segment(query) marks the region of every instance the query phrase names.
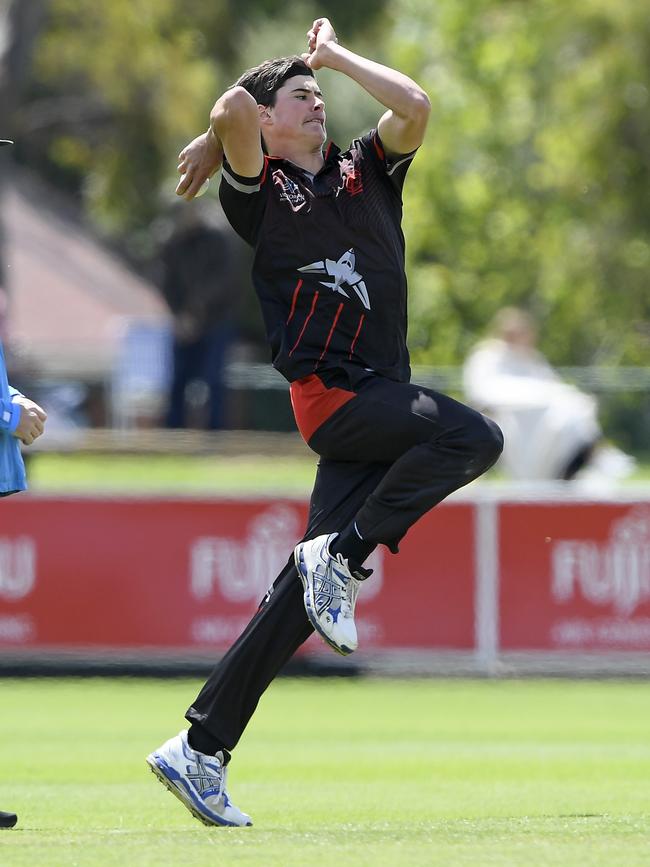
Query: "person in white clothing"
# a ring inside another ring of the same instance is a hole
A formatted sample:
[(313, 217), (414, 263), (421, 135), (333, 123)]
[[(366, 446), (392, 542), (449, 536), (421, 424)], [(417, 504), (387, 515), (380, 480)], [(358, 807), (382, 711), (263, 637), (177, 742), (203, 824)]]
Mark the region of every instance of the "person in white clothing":
[(569, 480), (577, 476), (598, 475), (604, 478), (620, 478), (630, 473), (635, 461), (614, 447), (602, 445), (603, 435), (598, 419), (598, 405), (594, 397), (563, 381), (537, 348), (537, 329), (531, 316), (521, 308), (507, 307), (498, 312), (492, 324), (490, 336), (477, 344), (468, 357), (463, 370), (463, 387), (468, 402), (495, 419), (504, 432), (505, 444), (500, 464), (511, 478), (519, 480)]

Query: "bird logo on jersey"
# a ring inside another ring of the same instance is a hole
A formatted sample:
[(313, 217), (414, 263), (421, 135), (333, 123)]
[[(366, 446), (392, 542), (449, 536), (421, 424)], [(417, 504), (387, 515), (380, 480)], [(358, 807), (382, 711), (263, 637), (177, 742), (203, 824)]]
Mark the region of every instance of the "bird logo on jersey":
[(342, 286), (346, 285), (353, 289), (366, 309), (370, 310), (369, 295), (362, 275), (355, 270), (355, 256), (353, 248), (347, 251), (337, 260), (326, 259), (298, 268), (301, 273), (312, 274), (326, 274), (333, 278), (334, 282), (318, 281), (324, 286), (349, 298), (350, 296)]

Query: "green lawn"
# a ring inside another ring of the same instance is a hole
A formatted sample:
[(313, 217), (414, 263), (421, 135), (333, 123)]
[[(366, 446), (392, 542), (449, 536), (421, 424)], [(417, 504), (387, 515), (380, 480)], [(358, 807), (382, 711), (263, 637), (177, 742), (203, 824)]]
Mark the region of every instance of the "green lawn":
[(0, 680), (0, 806), (20, 813), (17, 828), (0, 832), (0, 863), (5, 867), (93, 867), (161, 865), (262, 865), (266, 867), (432, 867), (525, 867), (636, 867), (650, 863), (650, 691), (644, 682), (361, 680), (278, 680), (271, 686), (233, 758), (230, 789), (234, 802), (253, 816), (254, 828), (220, 829), (202, 827), (156, 780), (144, 763), (145, 754), (183, 726), (182, 712), (200, 686), (193, 680)]
[[(257, 455), (237, 457), (108, 455), (103, 456), (79, 454), (61, 455), (36, 453), (28, 466), (31, 490), (45, 492), (140, 492), (225, 494), (242, 493), (272, 493), (295, 495), (308, 495), (313, 483), (317, 458), (308, 454), (303, 458), (287, 458)], [(650, 462), (641, 462), (631, 480), (650, 482)], [(498, 475), (491, 473), (485, 480), (498, 479)]]
[(54, 455), (38, 454), (31, 462), (28, 469), (31, 490), (45, 492), (104, 492), (219, 493), (235, 493), (276, 492), (282, 494), (307, 495), (312, 487), (316, 469), (316, 457), (296, 458), (283, 458), (279, 456), (210, 457), (200, 456), (181, 457), (173, 455), (157, 456), (113, 455), (100, 456), (88, 455)]

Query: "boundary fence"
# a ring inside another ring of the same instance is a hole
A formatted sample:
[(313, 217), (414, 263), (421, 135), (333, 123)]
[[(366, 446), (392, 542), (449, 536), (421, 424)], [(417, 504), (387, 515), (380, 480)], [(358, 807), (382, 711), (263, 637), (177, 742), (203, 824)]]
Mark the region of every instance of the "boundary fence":
[[(348, 660), (339, 660), (314, 636), (301, 651), (297, 661), (348, 670), (382, 673), (507, 675), (520, 673), (649, 675), (650, 669), (650, 489), (646, 486), (586, 497), (568, 483), (539, 488), (479, 485), (449, 499), (411, 529), (397, 558), (380, 547), (373, 556), (374, 575), (362, 591), (357, 609), (361, 649)], [(221, 655), (242, 630), (303, 529), (308, 505), (304, 499), (262, 498), (56, 497), (28, 495), (3, 502), (0, 529), (0, 668), (116, 665), (150, 670), (160, 666), (205, 668)]]

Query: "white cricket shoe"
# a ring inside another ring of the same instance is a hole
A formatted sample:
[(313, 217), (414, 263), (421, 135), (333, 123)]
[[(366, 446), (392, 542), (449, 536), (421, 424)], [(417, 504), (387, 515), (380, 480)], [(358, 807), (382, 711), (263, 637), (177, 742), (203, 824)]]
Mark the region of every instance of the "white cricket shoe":
[(176, 736), (170, 739), (147, 757), (147, 762), (154, 773), (167, 789), (179, 799), (195, 817), (206, 825), (229, 826), (252, 826), (252, 819), (231, 803), (226, 792), (227, 769), (223, 762), (223, 753), (219, 752), (214, 757), (191, 749), (187, 739), (187, 731), (183, 730)]
[(354, 611), (361, 580), (371, 573), (365, 569), (359, 579), (351, 573), (346, 559), (340, 553), (333, 557), (328, 547), (337, 534), (328, 535), (322, 535), (298, 544), (294, 550), (295, 563), (304, 588), (304, 602), (308, 618), (315, 629), (327, 644), (342, 655), (348, 655), (357, 649), (358, 640), (354, 617)]

